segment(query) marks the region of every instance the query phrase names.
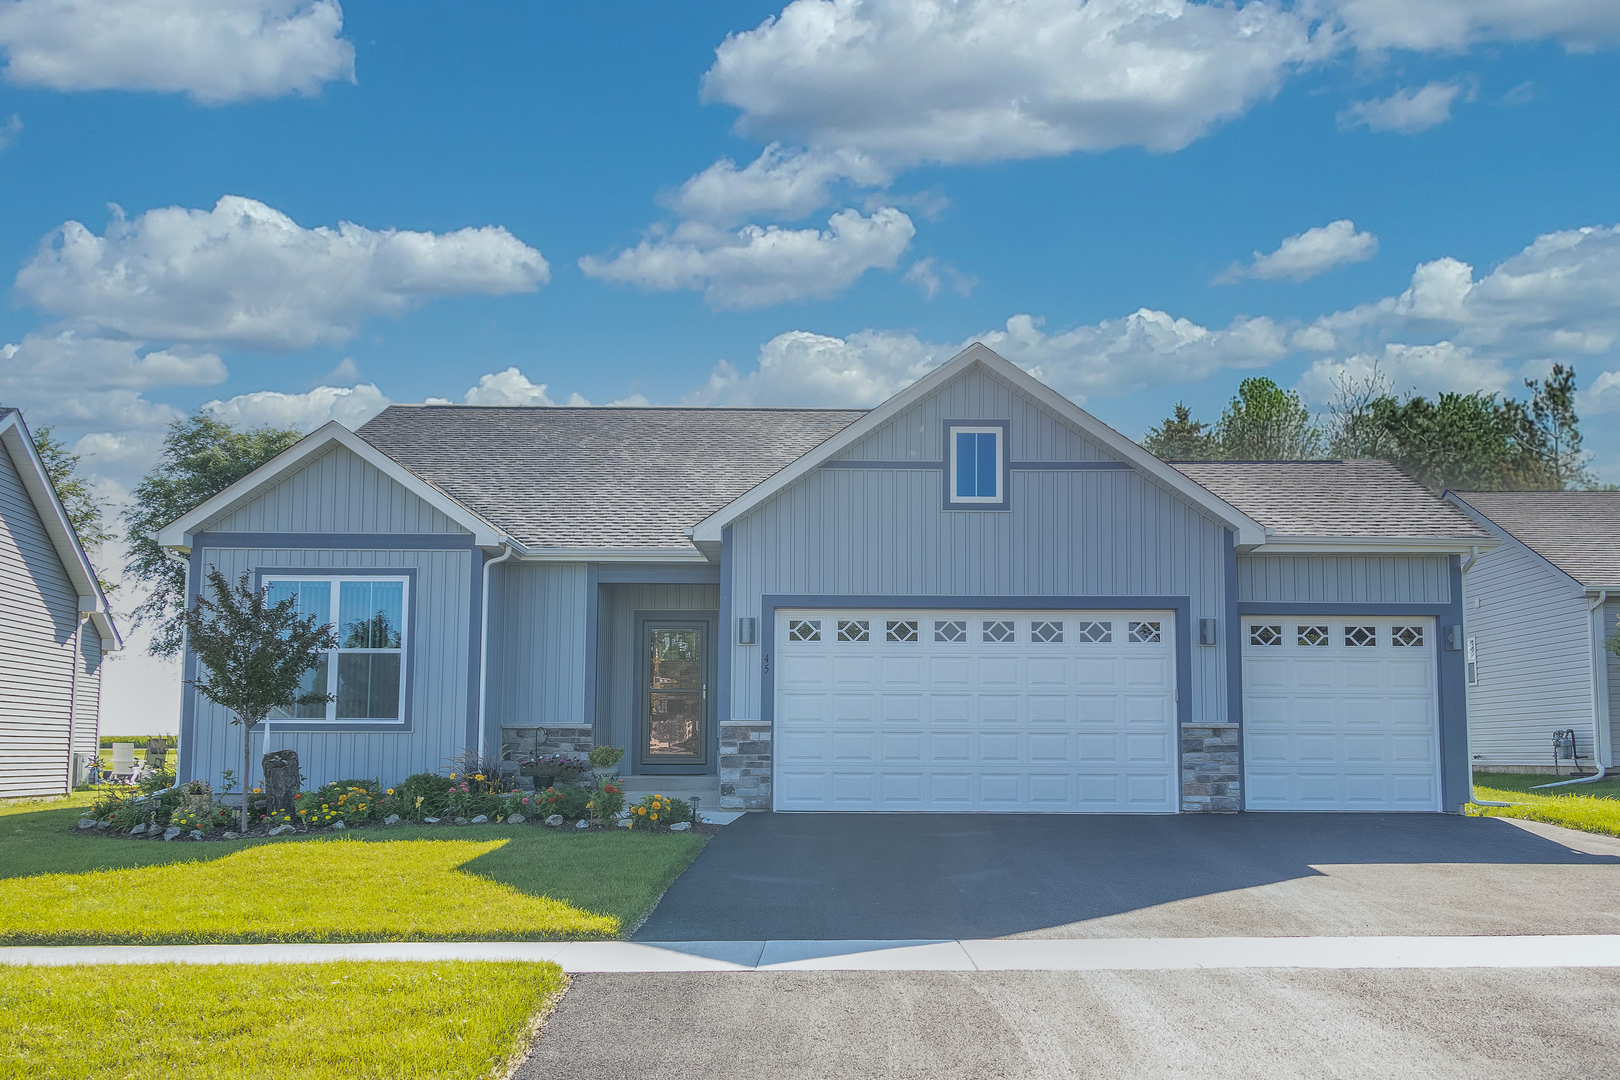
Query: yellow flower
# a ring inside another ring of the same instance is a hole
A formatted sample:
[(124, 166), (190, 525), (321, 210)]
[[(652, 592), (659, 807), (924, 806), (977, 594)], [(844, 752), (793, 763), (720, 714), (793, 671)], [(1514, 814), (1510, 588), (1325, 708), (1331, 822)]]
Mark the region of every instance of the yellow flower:
[(483, 774), (475, 774), (474, 779), (478, 781), (483, 781), (485, 778)]
[(658, 820), (658, 814), (655, 813), (651, 815), (651, 819), (654, 821)]
[(389, 788), (388, 790), (387, 788), (387, 794), (392, 795), (395, 793), (395, 792), (393, 788)]

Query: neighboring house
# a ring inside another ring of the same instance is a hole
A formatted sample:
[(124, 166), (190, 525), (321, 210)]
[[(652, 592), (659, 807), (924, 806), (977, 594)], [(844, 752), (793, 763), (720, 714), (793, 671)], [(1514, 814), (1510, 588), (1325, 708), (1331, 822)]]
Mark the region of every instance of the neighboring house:
[[(257, 581), (340, 623), (343, 645), (318, 675), (334, 703), (273, 722), (272, 745), (294, 747), (311, 782), (437, 770), (464, 748), (624, 746), (633, 777), (714, 777), (723, 807), (778, 810), (1152, 812), (1264, 809), (1454, 810), (1469, 797), (1461, 651), (1461, 557), (1492, 542), (1485, 531), (1388, 465), (1372, 462), (1165, 464), (984, 346), (976, 344), (874, 410), (392, 406), (355, 433), (331, 423), (161, 532), (160, 542), (189, 556), (193, 591), (210, 565)], [(181, 775), (216, 778), (241, 752), (227, 717), (188, 692), (181, 728)]]
[(122, 647), (105, 595), (48, 478), (20, 413), (14, 409), (0, 411), (0, 608), (0, 799), (65, 793), (99, 752), (100, 683), (104, 654)]
[[(1501, 541), (1468, 571), (1466, 622), (1470, 667), (1469, 692), (1473, 765), (1480, 769), (1545, 773), (1575, 766), (1613, 768), (1615, 747), (1611, 716), (1620, 709), (1620, 658), (1605, 649), (1605, 639), (1616, 631), (1620, 610), (1620, 492), (1550, 491), (1542, 492), (1450, 492), (1446, 496)], [(1574, 730), (1575, 759), (1556, 759), (1552, 735), (1558, 730)]]

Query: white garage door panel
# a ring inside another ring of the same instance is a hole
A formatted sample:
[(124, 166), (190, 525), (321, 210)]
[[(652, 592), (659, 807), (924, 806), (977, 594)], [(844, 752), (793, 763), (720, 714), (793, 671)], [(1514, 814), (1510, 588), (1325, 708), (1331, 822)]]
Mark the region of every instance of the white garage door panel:
[(1435, 625), (1432, 619), (1315, 617), (1245, 618), (1243, 648), (1246, 803), (1249, 809), (1309, 810), (1437, 811), (1440, 807)]
[[(782, 611), (774, 634), (778, 654), (776, 804), (778, 810), (1168, 812), (1177, 810), (1173, 612), (919, 612), (874, 610), (850, 612)], [(917, 622), (916, 640), (890, 640), (889, 621)], [(840, 640), (839, 623), (866, 622), (866, 640)], [(819, 623), (819, 634), (807, 641), (790, 630), (797, 623)], [(1158, 637), (1131, 634), (1130, 625), (1158, 622)], [(960, 629), (944, 628), (948, 641), (936, 638), (936, 624), (961, 623)], [(1046, 623), (1061, 624), (1061, 641), (1050, 628), (1035, 629)]]

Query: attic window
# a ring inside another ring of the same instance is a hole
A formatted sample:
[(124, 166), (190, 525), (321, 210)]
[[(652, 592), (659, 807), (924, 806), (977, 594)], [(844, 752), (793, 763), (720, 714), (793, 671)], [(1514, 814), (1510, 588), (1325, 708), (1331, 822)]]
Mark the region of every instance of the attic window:
[(959, 509), (1006, 509), (1007, 452), (1005, 422), (962, 422), (947, 426), (947, 506)]

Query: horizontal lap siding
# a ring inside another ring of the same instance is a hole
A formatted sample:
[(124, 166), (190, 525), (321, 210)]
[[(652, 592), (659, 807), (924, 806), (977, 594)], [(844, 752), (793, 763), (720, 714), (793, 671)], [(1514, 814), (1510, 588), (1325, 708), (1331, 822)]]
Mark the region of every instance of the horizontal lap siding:
[[(943, 511), (943, 482), (939, 470), (820, 470), (811, 473), (735, 523), (732, 532), (733, 616), (761, 615), (761, 596), (768, 593), (860, 595), (1190, 595), (1192, 618), (1224, 618), (1225, 528), (1134, 470), (1015, 471), (1011, 476), (1009, 512)], [(908, 443), (922, 416), (949, 419), (1011, 419), (1012, 458), (1020, 460), (1080, 460), (1108, 455), (1012, 389), (976, 370), (940, 389), (940, 404), (927, 400), (865, 441), (872, 445), (849, 455), (857, 459), (895, 460), (912, 446), (938, 461), (939, 442)], [(1193, 721), (1216, 722), (1226, 717), (1225, 638), (1219, 647), (1192, 649)], [(760, 717), (760, 650), (733, 646), (732, 718)]]
[(80, 652), (80, 666), (74, 691), (75, 709), (74, 732), (74, 752), (99, 754), (99, 715), (101, 680), (104, 657), (101, 639), (93, 624), (87, 621), (83, 624)]
[(490, 670), (487, 687), (487, 721), (492, 748), (497, 743), (502, 725), (525, 726), (576, 725), (585, 723), (587, 565), (582, 563), (507, 563), (494, 567), (491, 572)]
[[(1620, 656), (1605, 647), (1605, 659), (1607, 670), (1610, 724), (1611, 761), (1620, 762), (1620, 727)], [(1620, 631), (1620, 602), (1611, 601), (1604, 604), (1603, 633), (1605, 640)]]
[[(719, 607), (719, 585), (609, 584), (600, 586), (601, 602), (598, 626), (599, 681), (597, 715), (607, 743), (627, 748), (634, 738), (639, 715), (642, 644), (636, 638), (635, 611), (717, 611)], [(722, 626), (720, 633), (725, 638), (727, 631)]]
[[(258, 569), (374, 568), (381, 572), (404, 567), (417, 568), (415, 601), (408, 635), (411, 731), (317, 732), (273, 728), (269, 749), (296, 749), (307, 784), (315, 785), (346, 778), (377, 778), (389, 784), (416, 772), (437, 771), (468, 745), (470, 617), (473, 594), (473, 551), (278, 549), (204, 549), (203, 567), (216, 566), (229, 578)], [(241, 770), (240, 727), (230, 724), (228, 714), (198, 697), (193, 730), (183, 734), (190, 776), (218, 782), (221, 769)], [(257, 735), (252, 750), (254, 773), (259, 775)]]
[(66, 787), (68, 762), (68, 725), (74, 662), (74, 635), (78, 617), (78, 595), (9, 454), (0, 449), (0, 798), (61, 793)]
[(1479, 682), (1468, 690), (1471, 753), (1475, 765), (1552, 766), (1551, 731), (1573, 727), (1579, 753), (1590, 760), (1592, 735), (1592, 692), (1589, 609), (1580, 586), (1522, 546), (1508, 540), (1480, 557), (1465, 579), (1465, 633), (1476, 640)]
[(1364, 556), (1240, 556), (1238, 560), (1238, 599), (1257, 602), (1330, 603), (1411, 603), (1444, 604), (1452, 601), (1448, 557)]
[(465, 533), (459, 525), (345, 447), (336, 446), (267, 491), (207, 524), (206, 530), (218, 532)]

